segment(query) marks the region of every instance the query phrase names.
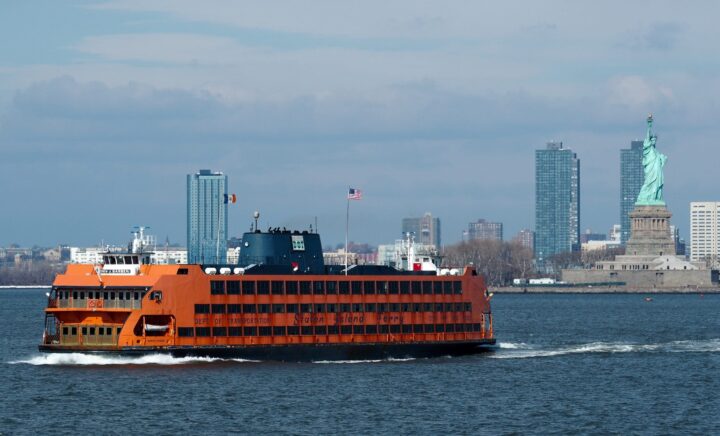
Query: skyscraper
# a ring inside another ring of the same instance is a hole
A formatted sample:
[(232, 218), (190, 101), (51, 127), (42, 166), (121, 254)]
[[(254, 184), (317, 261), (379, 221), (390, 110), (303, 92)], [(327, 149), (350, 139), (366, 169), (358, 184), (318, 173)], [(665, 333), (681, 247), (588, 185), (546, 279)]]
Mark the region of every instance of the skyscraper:
[(631, 229), (629, 213), (634, 209), (636, 200), (644, 182), (644, 174), (642, 162), (643, 145), (643, 141), (631, 141), (631, 145), (629, 149), (621, 149), (621, 188), (620, 211), (621, 239), (623, 246), (629, 238)]
[(503, 224), (499, 222), (490, 222), (484, 219), (479, 219), (475, 222), (468, 223), (468, 240), (494, 240), (503, 241)]
[(690, 260), (694, 261), (709, 260), (715, 263), (720, 259), (720, 202), (690, 202)]
[(227, 248), (227, 205), (224, 201), (224, 196), (227, 192), (227, 176), (220, 172), (203, 169), (197, 173), (187, 175), (187, 237), (188, 263), (225, 263)]
[(536, 258), (541, 265), (548, 257), (561, 253), (579, 250), (580, 224), (580, 161), (572, 150), (563, 147), (562, 142), (548, 142), (546, 149), (536, 150), (535, 155), (536, 175), (535, 244), (534, 249)]
[(415, 234), (415, 242), (427, 245), (433, 245), (439, 249), (441, 245), (441, 232), (440, 219), (432, 217), (431, 213), (425, 213), (423, 217), (417, 218), (402, 218), (402, 230), (403, 234), (410, 232)]

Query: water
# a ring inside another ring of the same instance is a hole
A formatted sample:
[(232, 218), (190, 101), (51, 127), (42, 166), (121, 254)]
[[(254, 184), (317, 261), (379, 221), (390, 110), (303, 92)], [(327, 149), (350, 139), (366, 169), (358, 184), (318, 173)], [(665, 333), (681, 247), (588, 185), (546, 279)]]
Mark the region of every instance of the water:
[(501, 347), (494, 353), (469, 357), (383, 361), (280, 363), (194, 358), (172, 358), (160, 355), (135, 358), (40, 354), (35, 349), (41, 333), (44, 290), (0, 290), (0, 434), (35, 434), (45, 429), (57, 434), (91, 433), (100, 434), (229, 434), (422, 434), (673, 433), (720, 434), (720, 295), (656, 295), (650, 303), (638, 295), (496, 295), (493, 300), (496, 331)]

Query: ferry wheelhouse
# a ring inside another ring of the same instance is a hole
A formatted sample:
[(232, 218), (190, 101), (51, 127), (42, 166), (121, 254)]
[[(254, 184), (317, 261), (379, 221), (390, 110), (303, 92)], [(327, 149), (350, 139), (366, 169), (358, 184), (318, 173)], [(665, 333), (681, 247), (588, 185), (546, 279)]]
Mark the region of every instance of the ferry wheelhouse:
[(495, 345), (489, 296), (483, 279), (472, 266), (457, 269), (439, 268), (423, 263), (408, 262), (409, 270), (375, 265), (324, 265), (320, 240), (317, 233), (276, 231), (245, 233), (238, 265), (153, 265), (150, 252), (106, 253), (101, 264), (69, 264), (65, 273), (57, 276), (48, 299), (43, 339), (39, 349), (46, 352), (95, 352), (128, 354), (167, 353), (177, 356), (191, 355), (272, 360), (361, 359), (393, 357), (452, 355), (476, 353)]

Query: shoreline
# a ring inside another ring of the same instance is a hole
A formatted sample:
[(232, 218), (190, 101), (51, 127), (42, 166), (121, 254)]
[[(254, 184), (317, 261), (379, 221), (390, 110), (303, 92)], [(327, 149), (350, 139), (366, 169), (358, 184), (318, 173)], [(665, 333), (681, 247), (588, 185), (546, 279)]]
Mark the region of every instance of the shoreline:
[(716, 287), (712, 288), (685, 288), (681, 289), (675, 288), (658, 288), (650, 289), (617, 287), (609, 286), (585, 287), (563, 287), (539, 286), (537, 287), (489, 287), (489, 292), (500, 294), (720, 294), (720, 288)]

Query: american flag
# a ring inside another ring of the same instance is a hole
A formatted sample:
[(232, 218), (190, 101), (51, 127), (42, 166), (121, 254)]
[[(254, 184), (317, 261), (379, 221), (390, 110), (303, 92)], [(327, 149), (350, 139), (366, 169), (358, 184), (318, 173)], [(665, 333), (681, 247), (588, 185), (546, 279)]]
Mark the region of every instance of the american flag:
[(362, 197), (362, 191), (358, 189), (354, 188), (349, 188), (349, 190), (347, 198), (349, 200), (360, 200)]

